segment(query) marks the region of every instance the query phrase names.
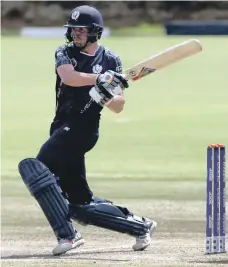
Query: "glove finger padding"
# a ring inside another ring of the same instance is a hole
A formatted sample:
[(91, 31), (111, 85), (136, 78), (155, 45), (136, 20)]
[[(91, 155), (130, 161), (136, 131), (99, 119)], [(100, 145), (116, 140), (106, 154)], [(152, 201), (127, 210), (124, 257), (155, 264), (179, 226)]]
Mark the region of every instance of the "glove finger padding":
[(128, 88), (129, 86), (128, 81), (121, 75), (119, 75), (118, 78), (119, 80), (122, 84), (124, 88)]
[(116, 86), (117, 87), (119, 85), (122, 87), (120, 83), (115, 79), (117, 78), (115, 78), (111, 85), (113, 87), (109, 89), (114, 90)]
[(97, 86), (102, 86), (106, 88), (110, 87), (110, 86), (112, 83), (114, 79), (115, 78), (114, 73), (113, 71), (107, 71), (103, 74), (100, 74), (97, 76), (96, 83)]
[(89, 92), (89, 94), (95, 102), (102, 106), (102, 107), (114, 97), (114, 93), (111, 92), (111, 90), (108, 90), (102, 86), (94, 86)]
[(107, 89), (113, 89), (119, 85), (124, 89), (129, 87), (127, 80), (120, 74), (116, 72), (110, 70), (108, 71), (107, 71), (103, 74), (98, 75), (97, 79), (96, 80), (96, 85), (98, 86), (102, 86)]

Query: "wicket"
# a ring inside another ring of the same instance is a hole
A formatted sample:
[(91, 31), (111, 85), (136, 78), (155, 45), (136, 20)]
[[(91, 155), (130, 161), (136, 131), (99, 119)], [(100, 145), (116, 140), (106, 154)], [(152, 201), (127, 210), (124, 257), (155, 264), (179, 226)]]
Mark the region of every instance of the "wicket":
[(226, 218), (226, 179), (225, 170), (226, 166), (225, 153), (225, 146), (221, 144), (210, 144), (207, 149), (207, 190), (206, 213), (206, 254), (221, 253), (226, 252), (225, 247)]

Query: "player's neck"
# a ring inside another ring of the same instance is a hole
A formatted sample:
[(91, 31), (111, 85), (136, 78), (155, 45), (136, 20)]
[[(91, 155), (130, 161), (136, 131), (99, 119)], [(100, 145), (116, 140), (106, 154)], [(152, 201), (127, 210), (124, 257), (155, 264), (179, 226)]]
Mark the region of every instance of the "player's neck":
[(95, 54), (97, 50), (99, 45), (98, 44), (97, 42), (90, 44), (89, 46), (84, 49), (83, 48), (83, 52), (89, 54), (90, 55), (94, 55)]

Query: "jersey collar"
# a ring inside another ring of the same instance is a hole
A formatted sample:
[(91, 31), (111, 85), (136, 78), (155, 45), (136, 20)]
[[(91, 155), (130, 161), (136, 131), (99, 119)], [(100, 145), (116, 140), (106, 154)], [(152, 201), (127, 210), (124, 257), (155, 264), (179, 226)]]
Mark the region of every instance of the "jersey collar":
[(81, 54), (91, 57), (95, 56), (100, 49), (101, 45), (98, 45), (98, 46), (94, 54), (90, 54), (80, 51)]

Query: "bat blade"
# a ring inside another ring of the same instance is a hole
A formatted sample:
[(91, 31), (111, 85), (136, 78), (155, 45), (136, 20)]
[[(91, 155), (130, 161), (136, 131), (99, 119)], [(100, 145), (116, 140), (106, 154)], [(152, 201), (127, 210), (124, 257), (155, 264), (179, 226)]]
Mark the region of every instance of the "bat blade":
[(176, 45), (168, 48), (168, 49), (161, 51), (161, 52), (150, 57), (130, 68), (124, 71), (124, 77), (125, 77), (129, 80), (135, 81), (145, 76), (165, 67), (169, 65), (196, 54), (202, 51), (202, 46), (200, 42), (196, 39), (193, 39), (186, 41)]

